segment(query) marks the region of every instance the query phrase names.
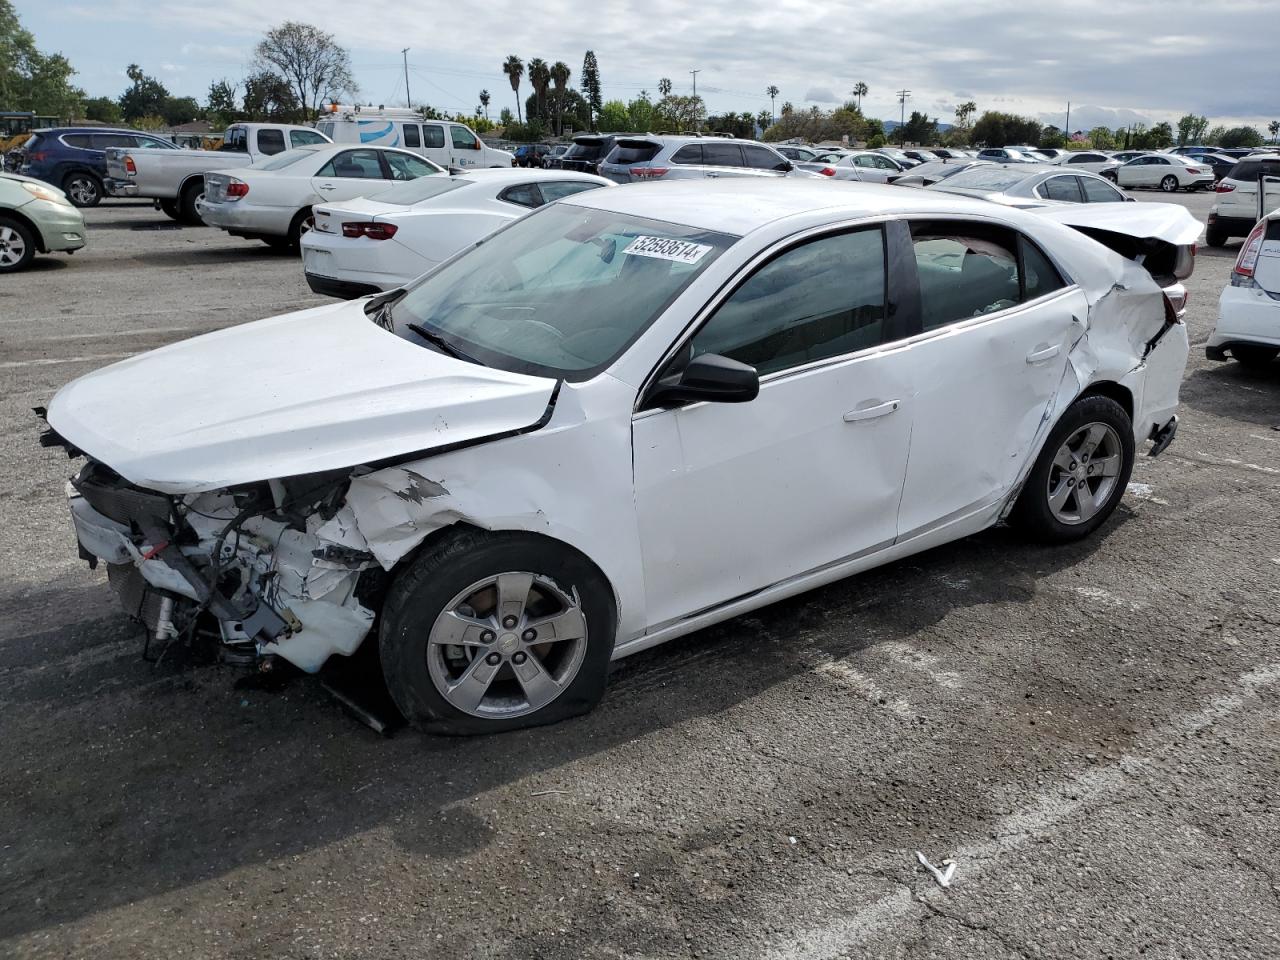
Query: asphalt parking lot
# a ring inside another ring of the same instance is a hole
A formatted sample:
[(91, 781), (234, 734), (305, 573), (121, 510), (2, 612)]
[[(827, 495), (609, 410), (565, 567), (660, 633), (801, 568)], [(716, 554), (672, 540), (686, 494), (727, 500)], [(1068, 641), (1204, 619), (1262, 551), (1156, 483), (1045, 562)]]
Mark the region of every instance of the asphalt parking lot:
[[(38, 446), (34, 407), (74, 376), (121, 357), (198, 333), (322, 302), (306, 288), (298, 260), (207, 229), (177, 228), (147, 205), (110, 202), (88, 212), (89, 248), (0, 281), (0, 956), (22, 957), (405, 958), (1280, 957), (1280, 532), (1280, 364), (1262, 376), (1205, 360), (1202, 347), (1237, 248), (1200, 251), (1188, 313), (1192, 345), (1177, 441), (1161, 458), (1138, 462), (1128, 497), (1097, 538), (1066, 548), (1031, 547), (999, 528), (724, 624), (622, 662), (595, 713), (551, 728), (464, 742), (401, 732), (386, 740), (357, 724), (311, 680), (270, 692), (237, 688), (234, 668), (151, 666), (104, 579), (77, 560), (61, 489), (75, 466)], [(952, 886), (943, 890), (915, 858), (956, 862)], [(1177, 196), (1203, 221), (1211, 197)]]

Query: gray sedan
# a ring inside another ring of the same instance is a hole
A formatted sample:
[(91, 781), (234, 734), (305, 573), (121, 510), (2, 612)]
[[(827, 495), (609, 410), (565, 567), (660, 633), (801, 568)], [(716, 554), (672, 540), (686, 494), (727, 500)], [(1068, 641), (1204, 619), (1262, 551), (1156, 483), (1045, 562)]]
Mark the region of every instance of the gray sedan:
[(1105, 178), (1085, 171), (1065, 171), (1057, 165), (1033, 165), (1017, 163), (973, 166), (925, 188), (956, 194), (984, 198), (1013, 207), (1033, 207), (1064, 203), (1123, 202), (1130, 199)]
[(835, 179), (882, 183), (890, 182), (902, 174), (904, 168), (889, 157), (874, 151), (833, 151), (819, 155), (812, 161), (796, 163), (798, 168)]

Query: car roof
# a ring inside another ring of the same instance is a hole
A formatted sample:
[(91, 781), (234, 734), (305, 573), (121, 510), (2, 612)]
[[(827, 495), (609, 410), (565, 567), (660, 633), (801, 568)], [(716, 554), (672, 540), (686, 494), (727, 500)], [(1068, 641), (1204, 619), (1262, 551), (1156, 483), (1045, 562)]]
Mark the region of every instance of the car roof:
[(500, 182), (573, 181), (586, 181), (613, 184), (610, 180), (590, 174), (568, 170), (550, 170), (534, 168), (528, 169), (512, 167), (501, 167), (470, 170), (450, 175), (452, 179), (464, 181), (489, 183)]
[(46, 134), (63, 135), (69, 133), (98, 133), (142, 135), (152, 136), (158, 139), (166, 139), (158, 132), (140, 130), (131, 128), (96, 126), (68, 126), (64, 127), (38, 128), (31, 130), (32, 134)]
[(559, 201), (593, 209), (665, 221), (740, 237), (780, 220), (823, 212), (833, 220), (911, 213), (939, 215), (970, 213), (989, 216), (994, 212), (988, 202), (939, 193), (904, 189), (900, 187), (860, 182), (789, 178), (731, 178), (710, 182), (700, 178), (627, 186), (620, 189), (587, 191)]

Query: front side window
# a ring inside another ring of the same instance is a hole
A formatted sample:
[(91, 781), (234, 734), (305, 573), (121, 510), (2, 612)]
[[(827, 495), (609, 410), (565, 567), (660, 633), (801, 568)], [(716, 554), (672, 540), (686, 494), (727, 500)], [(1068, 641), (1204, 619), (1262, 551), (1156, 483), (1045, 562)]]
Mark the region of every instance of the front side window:
[(384, 154), (387, 161), (392, 180), (402, 181), (415, 179), (440, 172), (437, 167), (416, 156), (409, 154), (389, 151)]
[(334, 123), (330, 121), (317, 123), (316, 128), (323, 135), (331, 139), (333, 135), (334, 127)]
[(286, 151), (285, 140), (283, 131), (275, 129), (263, 129), (258, 131), (258, 151), (269, 156)]
[(118, 147), (132, 147), (136, 145), (133, 136), (122, 134), (92, 134), (91, 143), (93, 149), (103, 150), (107, 148)]
[(814, 239), (784, 252), (760, 268), (727, 299), (692, 340), (692, 354), (715, 353), (755, 366), (760, 376), (864, 349), (883, 342), (886, 311), (885, 248), (881, 229), (873, 228)]
[(456, 125), (451, 125), (450, 129), (453, 147), (460, 149), (475, 149), (477, 146), (477, 140), (474, 134), (468, 129), (464, 127)]
[(338, 154), (322, 167), (317, 175), (323, 177), (377, 179), (384, 179), (378, 152), (372, 149), (357, 149), (344, 151)]
[(786, 161), (766, 147), (751, 145), (743, 145), (742, 149), (748, 166), (754, 169), (771, 170), (780, 170), (785, 169)]
[(139, 135), (134, 136), (135, 146), (148, 148), (167, 149), (177, 149), (176, 144), (169, 141), (154, 137)]
[(445, 146), (444, 130), (442, 125), (434, 124), (423, 124), (422, 129), (423, 147), (432, 149), (441, 148)]
[(457, 351), (484, 364), (511, 371), (581, 380), (609, 366), (737, 237), (678, 224), (563, 203), (548, 206), (520, 219), (415, 283), (390, 310), (390, 326), (398, 336), (434, 349), (410, 324), (445, 340)]

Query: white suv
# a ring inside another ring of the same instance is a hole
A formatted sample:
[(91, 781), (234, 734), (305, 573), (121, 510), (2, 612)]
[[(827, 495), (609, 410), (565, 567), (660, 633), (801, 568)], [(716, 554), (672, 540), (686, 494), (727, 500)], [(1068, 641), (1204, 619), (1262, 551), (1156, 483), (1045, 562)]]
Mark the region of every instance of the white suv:
[[(1254, 155), (1240, 160), (1216, 186), (1216, 200), (1208, 216), (1206, 242), (1210, 247), (1222, 247), (1230, 238), (1247, 236), (1261, 217), (1274, 209), (1273, 204), (1280, 204), (1280, 153)], [(1267, 184), (1267, 202), (1260, 205), (1258, 192), (1260, 176)]]

